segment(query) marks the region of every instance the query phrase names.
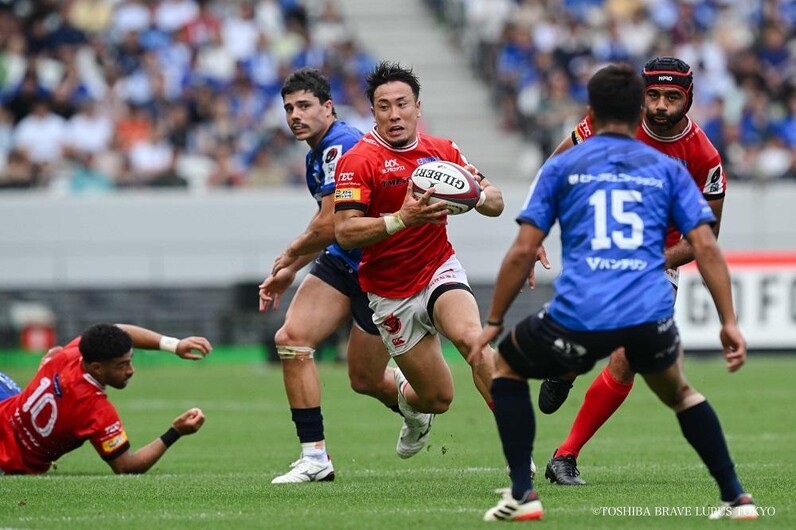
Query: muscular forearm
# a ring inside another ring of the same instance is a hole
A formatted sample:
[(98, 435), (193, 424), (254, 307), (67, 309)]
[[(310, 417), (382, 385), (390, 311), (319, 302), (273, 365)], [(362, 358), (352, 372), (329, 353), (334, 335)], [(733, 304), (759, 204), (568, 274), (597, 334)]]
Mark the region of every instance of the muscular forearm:
[(313, 260), (318, 253), (334, 242), (335, 238), (334, 228), (333, 224), (329, 225), (317, 226), (311, 224), (304, 233), (297, 237), (285, 250), (285, 254), (292, 258), (298, 258), (308, 255), (311, 257), (303, 263), (305, 264)]
[(158, 438), (133, 453), (129, 451), (109, 463), (114, 472), (118, 474), (139, 474), (146, 473), (165, 453), (167, 448), (162, 439)]
[(483, 215), (491, 217), (497, 217), (504, 211), (504, 202), (502, 192), (495, 186), (490, 184), (487, 179), (483, 178), (480, 182), (483, 188), (483, 192), (485, 193), (485, 200), (480, 206), (476, 207), (476, 211)]
[(160, 340), (163, 335), (159, 333), (137, 326), (128, 324), (116, 324), (116, 326), (129, 334), (133, 342), (134, 347), (151, 350), (156, 350), (160, 349)]
[(342, 247), (348, 249), (366, 246), (383, 240), (390, 236), (387, 230), (387, 224), (384, 217), (375, 218), (371, 217), (352, 217), (335, 224), (336, 239)]
[(685, 239), (682, 239), (674, 245), (666, 249), (664, 253), (665, 257), (665, 266), (667, 269), (676, 268), (689, 263), (694, 260), (694, 253), (692, 247)]
[(729, 273), (724, 259), (718, 246), (712, 245), (695, 249), (697, 263), (699, 270), (712, 297), (722, 323), (734, 323), (736, 319), (734, 311)]
[(535, 262), (536, 248), (528, 249), (522, 249), (515, 246), (511, 248), (502, 262), (497, 279), (492, 303), (486, 320), (492, 322), (502, 322), (511, 305), (524, 284), (532, 267)]

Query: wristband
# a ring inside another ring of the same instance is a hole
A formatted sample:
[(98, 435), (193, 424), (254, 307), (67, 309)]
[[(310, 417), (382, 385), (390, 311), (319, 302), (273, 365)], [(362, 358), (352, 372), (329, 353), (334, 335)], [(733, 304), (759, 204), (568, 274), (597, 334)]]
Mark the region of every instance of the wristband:
[(476, 208), (481, 207), (479, 206), (483, 205), (486, 200), (486, 194), (484, 190), (482, 189), (480, 193), (478, 202), (476, 204)]
[(175, 353), (177, 352), (177, 348), (181, 340), (173, 337), (163, 335), (160, 339), (159, 344), (159, 350)]
[(406, 226), (401, 218), (399, 213), (398, 212), (391, 214), (384, 217), (386, 231), (388, 235), (392, 235), (406, 228)]
[(174, 444), (181, 436), (181, 435), (174, 427), (170, 427), (164, 434), (160, 436), (161, 440), (167, 448)]
[(502, 319), (498, 321), (487, 320), (486, 323), (487, 325), (497, 327), (503, 328), (503, 321)]

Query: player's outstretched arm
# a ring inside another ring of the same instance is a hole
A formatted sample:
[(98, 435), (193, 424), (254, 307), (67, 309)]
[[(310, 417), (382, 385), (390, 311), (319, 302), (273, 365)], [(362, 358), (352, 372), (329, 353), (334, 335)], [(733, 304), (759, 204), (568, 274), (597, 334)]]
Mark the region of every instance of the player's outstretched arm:
[(328, 194), (323, 197), (318, 212), (313, 216), (304, 232), (295, 238), (281, 254), (275, 259), (271, 274), (275, 274), (284, 267), (292, 267), (296, 272), (314, 259), (318, 253), (334, 242), (335, 235), (334, 220), (334, 194)]
[(192, 360), (200, 360), (212, 352), (212, 345), (206, 338), (193, 336), (182, 339), (166, 336), (142, 327), (128, 324), (115, 324), (120, 328), (129, 334), (133, 342), (134, 347), (152, 350), (160, 350), (175, 353), (182, 358)]
[(205, 416), (199, 408), (192, 408), (176, 418), (169, 430), (159, 437), (137, 451), (127, 451), (107, 463), (116, 474), (139, 474), (147, 472), (165, 453), (170, 446), (178, 440), (181, 436), (193, 434), (199, 430), (205, 421)]
[(496, 339), (503, 327), (504, 317), (516, 297), (529, 277), (530, 272), (539, 256), (539, 248), (542, 244), (546, 234), (536, 227), (527, 223), (523, 223), (514, 242), (507, 252), (503, 260), (496, 280), (492, 302), (487, 318), (485, 326), (478, 341), (472, 347), (468, 359), (473, 358), (489, 343)]
[(723, 256), (716, 242), (715, 236), (709, 226), (703, 224), (690, 231), (686, 237), (693, 249), (699, 270), (712, 297), (722, 325), (720, 337), (728, 370), (732, 372), (738, 370), (746, 361), (746, 343), (738, 327), (733, 304), (729, 272)]

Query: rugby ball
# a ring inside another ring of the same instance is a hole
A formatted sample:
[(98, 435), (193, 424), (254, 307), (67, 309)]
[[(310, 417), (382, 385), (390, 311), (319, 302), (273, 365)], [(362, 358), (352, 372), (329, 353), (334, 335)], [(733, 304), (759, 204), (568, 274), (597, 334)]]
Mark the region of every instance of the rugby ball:
[(419, 165), (412, 173), (410, 178), (415, 196), (420, 197), (429, 189), (433, 187), (435, 191), (430, 199), (430, 203), (445, 202), (449, 215), (456, 215), (465, 213), (476, 207), (482, 191), (480, 186), (471, 173), (457, 164), (446, 161), (434, 161)]

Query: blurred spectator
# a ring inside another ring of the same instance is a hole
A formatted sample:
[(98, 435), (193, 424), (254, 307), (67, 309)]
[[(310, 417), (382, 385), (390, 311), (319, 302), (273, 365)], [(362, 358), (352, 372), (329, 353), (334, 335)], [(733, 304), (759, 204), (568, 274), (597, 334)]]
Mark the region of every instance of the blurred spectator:
[(68, 177), (68, 191), (74, 195), (92, 195), (110, 192), (115, 188), (114, 182), (109, 176), (105, 174), (94, 164), (95, 160), (95, 156), (89, 152), (84, 152), (75, 157), (75, 162)]
[(45, 99), (40, 99), (33, 103), (32, 111), (17, 124), (13, 133), (13, 139), (15, 148), (24, 153), (25, 157), (36, 166), (40, 177), (50, 176), (63, 155), (63, 150), (66, 145), (66, 121), (60, 116), (51, 112), (49, 100)]
[(18, 189), (31, 188), (38, 185), (38, 172), (36, 167), (27, 157), (24, 151), (17, 149), (13, 149), (8, 154), (5, 166), (0, 173), (0, 189)]
[(262, 145), (255, 150), (252, 161), (245, 179), (245, 185), (252, 187), (281, 186), (289, 183), (290, 177), (288, 168), (275, 157), (266, 145)]
[(81, 105), (79, 111), (71, 117), (66, 126), (66, 135), (65, 144), (71, 154), (96, 154), (111, 148), (114, 134), (114, 125), (110, 116), (100, 112), (97, 103), (92, 100), (85, 100)]

